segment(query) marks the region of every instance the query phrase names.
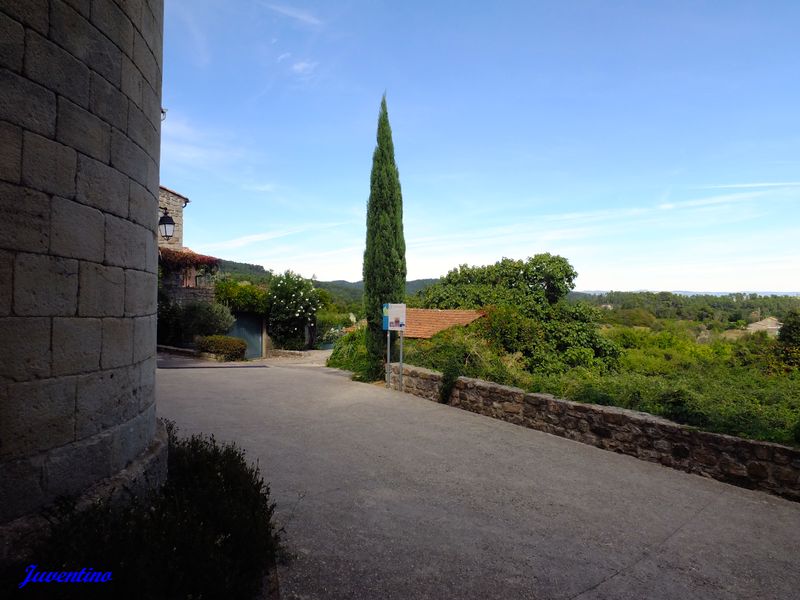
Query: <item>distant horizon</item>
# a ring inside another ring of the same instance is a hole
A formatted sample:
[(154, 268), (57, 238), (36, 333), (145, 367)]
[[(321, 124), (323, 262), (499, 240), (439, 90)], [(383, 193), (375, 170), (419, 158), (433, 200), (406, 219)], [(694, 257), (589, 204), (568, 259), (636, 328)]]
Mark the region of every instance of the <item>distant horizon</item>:
[[(697, 295), (711, 295), (718, 296), (738, 294), (756, 294), (762, 296), (800, 296), (800, 291), (786, 291), (788, 292), (776, 291), (743, 290), (731, 291), (700, 291), (678, 290), (654, 289), (635, 289), (631, 290), (615, 289), (610, 288), (605, 290), (597, 290), (573, 289), (572, 292), (596, 295), (604, 294), (613, 292), (634, 293), (642, 292), (657, 293), (665, 292), (680, 295), (692, 296)], [(354, 281), (340, 278), (332, 279), (325, 279), (315, 278), (314, 281), (325, 283), (330, 283), (343, 282), (352, 285), (362, 283), (361, 279)], [(433, 279), (441, 279), (441, 277), (407, 278), (406, 283), (410, 282)]]

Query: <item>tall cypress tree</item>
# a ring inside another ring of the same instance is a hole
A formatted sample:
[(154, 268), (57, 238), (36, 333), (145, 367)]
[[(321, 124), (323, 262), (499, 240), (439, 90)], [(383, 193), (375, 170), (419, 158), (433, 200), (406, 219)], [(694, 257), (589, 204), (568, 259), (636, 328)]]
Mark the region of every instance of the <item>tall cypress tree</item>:
[(377, 143), (373, 156), (367, 216), (366, 246), (363, 264), (364, 299), (367, 322), (367, 349), (370, 360), (370, 377), (380, 378), (385, 350), (385, 334), (382, 330), (382, 304), (387, 303), (399, 303), (404, 301), (406, 277), (405, 245), (402, 218), (402, 196), (398, 170), (395, 162), (391, 128), (389, 123), (385, 93), (381, 103), (377, 132)]

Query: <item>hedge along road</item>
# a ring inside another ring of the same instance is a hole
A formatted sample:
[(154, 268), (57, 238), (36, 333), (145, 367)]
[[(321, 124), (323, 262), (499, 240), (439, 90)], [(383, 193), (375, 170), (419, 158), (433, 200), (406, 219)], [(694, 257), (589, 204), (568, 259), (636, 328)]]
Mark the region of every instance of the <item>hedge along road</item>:
[(270, 482), (287, 547), (294, 559), (279, 570), (282, 598), (513, 599), (797, 599), (800, 582), (800, 504), (720, 483), (371, 385), (352, 382), (345, 373), (325, 367), (266, 361), (263, 368), (208, 368), (183, 358), (177, 364), (202, 368), (159, 369), (157, 378), (159, 414), (176, 422), (183, 434), (202, 432), (242, 445)]

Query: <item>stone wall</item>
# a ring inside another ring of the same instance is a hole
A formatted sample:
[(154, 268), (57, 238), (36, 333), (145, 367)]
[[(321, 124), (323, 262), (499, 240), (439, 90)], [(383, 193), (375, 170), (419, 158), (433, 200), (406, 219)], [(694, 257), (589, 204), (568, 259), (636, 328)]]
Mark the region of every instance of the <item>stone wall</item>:
[[(159, 247), (165, 247), (175, 250), (179, 250), (183, 249), (183, 236), (184, 224), (183, 213), (185, 206), (189, 201), (187, 198), (169, 189), (162, 186), (159, 190), (159, 207), (167, 208), (169, 214), (175, 222), (175, 226), (174, 235), (168, 240), (163, 239), (159, 234), (158, 239), (158, 243)], [(163, 213), (159, 211), (159, 218)]]
[(0, 5), (0, 358), (0, 523), (34, 512), (59, 494), (79, 494), (110, 477), (129, 472), (156, 484), (165, 477), (165, 433), (157, 425), (155, 407), (155, 358), (157, 263), (156, 227), (158, 211), (163, 0), (4, 0)]
[[(762, 490), (800, 502), (800, 449), (769, 443), (742, 439), (730, 436), (699, 431), (649, 414), (623, 409), (562, 400), (547, 394), (527, 393), (520, 389), (469, 378), (460, 377), (456, 382), (449, 401), (450, 405), (488, 416), (685, 471), (698, 474), (748, 488)], [(438, 402), (442, 374), (430, 370), (404, 365), (403, 374), (404, 391)], [(399, 364), (391, 364), (391, 387), (399, 390)]]

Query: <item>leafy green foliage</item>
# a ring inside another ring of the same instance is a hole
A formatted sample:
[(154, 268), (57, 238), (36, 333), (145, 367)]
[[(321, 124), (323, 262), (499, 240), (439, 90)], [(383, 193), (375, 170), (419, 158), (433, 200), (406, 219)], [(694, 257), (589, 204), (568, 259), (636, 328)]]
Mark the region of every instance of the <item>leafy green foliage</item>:
[(778, 339), (783, 343), (787, 345), (800, 346), (800, 311), (798, 308), (787, 313), (784, 318), (782, 326), (779, 332)]
[(366, 342), (370, 376), (379, 380), (382, 369), (385, 336), (382, 330), (382, 304), (403, 302), (405, 295), (406, 265), (403, 226), (402, 195), (398, 171), (395, 161), (393, 143), (385, 96), (381, 102), (377, 133), (377, 144), (373, 154), (373, 161), (370, 182), (370, 194), (367, 209), (367, 222), (366, 245), (363, 264), (364, 296), (364, 305), (367, 322)]
[(183, 306), (171, 303), (165, 295), (159, 294), (157, 335), (158, 343), (176, 346), (184, 346), (191, 345), (194, 341), (195, 336), (207, 336), (227, 333), (233, 324), (235, 320), (230, 311), (226, 306), (217, 303), (195, 302)]
[(311, 281), (304, 278), (288, 270), (283, 274), (274, 276), (271, 283), (269, 293), (270, 310), (268, 314), (267, 323), (269, 334), (277, 345), (284, 348), (297, 349), (305, 347), (305, 327), (314, 322), (316, 312), (320, 303), (318, 295)]
[(303, 349), (306, 344), (305, 335), (306, 327), (314, 323), (316, 314), (321, 304), (320, 297), (312, 282), (291, 271), (282, 274), (270, 275), (268, 284), (263, 282), (256, 284), (247, 281), (230, 278), (219, 280), (216, 285), (216, 298), (236, 312), (252, 313), (266, 318), (269, 335), (278, 347), (293, 349)]
[(516, 306), (523, 314), (530, 317), (543, 316), (548, 306), (554, 304), (564, 297), (574, 285), (574, 280), (577, 274), (565, 258), (547, 253), (537, 255), (524, 261), (505, 258), (493, 265), (474, 267), (463, 265), (451, 271), (441, 280), (420, 292), (421, 305), (427, 308), (451, 309), (455, 308), (476, 309), (492, 305)]
[(370, 382), (376, 380), (373, 374), (373, 368), (370, 358), (367, 353), (366, 338), (366, 327), (362, 326), (353, 331), (346, 334), (336, 341), (332, 352), (327, 362), (327, 366), (353, 372), (353, 380)]
[(571, 292), (571, 300), (581, 300), (599, 306), (610, 306), (614, 308), (603, 312), (603, 321), (617, 324), (650, 326), (649, 319), (668, 319), (691, 320), (708, 324), (716, 323), (725, 328), (733, 328), (771, 316), (783, 320), (791, 310), (800, 310), (800, 297), (741, 293), (717, 295), (703, 294), (682, 294), (667, 292), (610, 292), (596, 295)]
[[(64, 498), (50, 516), (52, 526), (51, 535), (32, 553), (39, 571), (78, 571), (83, 567), (112, 572), (112, 581), (94, 585), (28, 585), (24, 590), (26, 596), (33, 598), (103, 598), (149, 600), (168, 598), (253, 598), (259, 590), (266, 568), (280, 550), (279, 533), (273, 523), (274, 504), (270, 502), (269, 489), (256, 465), (247, 464), (245, 452), (233, 444), (220, 445), (213, 437), (178, 438), (174, 426), (169, 425), (169, 479), (163, 488), (146, 499), (117, 509), (102, 501), (80, 512), (72, 501)], [(28, 563), (7, 565), (0, 579), (0, 596), (14, 597)]]
[(242, 281), (231, 278), (226, 278), (216, 281), (215, 294), (217, 301), (226, 305), (233, 311), (251, 313), (259, 315), (268, 315), (271, 304), (268, 288), (265, 284), (254, 284), (248, 281)]
[(244, 360), (247, 348), (246, 341), (235, 337), (220, 335), (212, 335), (198, 338), (196, 344), (198, 351), (215, 354), (227, 361), (235, 361)]

